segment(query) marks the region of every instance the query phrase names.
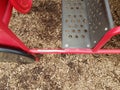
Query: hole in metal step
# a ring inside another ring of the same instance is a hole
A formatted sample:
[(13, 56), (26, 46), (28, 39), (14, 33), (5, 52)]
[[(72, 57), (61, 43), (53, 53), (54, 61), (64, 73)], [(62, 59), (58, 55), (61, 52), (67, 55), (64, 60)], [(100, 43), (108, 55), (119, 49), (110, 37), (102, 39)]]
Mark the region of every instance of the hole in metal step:
[(72, 28), (72, 26), (70, 25), (67, 27)]
[(81, 17), (82, 17), (82, 15), (78, 15)]
[(72, 6), (71, 9), (74, 9)]
[(86, 29), (84, 31), (86, 34), (88, 30)]
[(75, 33), (75, 30), (72, 30), (73, 33)]
[(81, 30), (78, 30), (79, 34)]
[(78, 35), (75, 35), (75, 38), (79, 38)]
[(80, 27), (83, 27), (83, 25), (80, 25)]
[(72, 35), (67, 36), (70, 38), (72, 38)]
[(85, 38), (85, 35), (82, 35), (82, 38)]
[(70, 21), (73, 23), (75, 23), (75, 20), (73, 19)]
[(68, 15), (69, 19), (71, 16), (72, 15)]
[(76, 7), (76, 9), (79, 9), (79, 7)]
[(74, 15), (74, 19), (75, 18), (78, 16)]
[(65, 32), (69, 32), (69, 30), (65, 30)]
[(83, 19), (83, 22), (86, 23), (86, 19)]
[(68, 23), (68, 20), (66, 18), (65, 22)]
[(78, 19), (77, 22), (80, 23), (80, 19)]

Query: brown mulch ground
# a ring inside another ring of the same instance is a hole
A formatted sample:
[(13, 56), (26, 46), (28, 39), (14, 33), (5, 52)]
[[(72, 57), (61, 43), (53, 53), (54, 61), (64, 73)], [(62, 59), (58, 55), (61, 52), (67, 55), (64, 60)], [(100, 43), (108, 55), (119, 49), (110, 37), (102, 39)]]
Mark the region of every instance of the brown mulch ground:
[[(105, 54), (107, 55), (67, 55), (61, 54), (63, 55), (41, 55), (41, 57), (40, 62), (37, 62), (30, 64), (13, 63), (13, 62), (9, 63), (5, 62), (0, 62), (0, 90), (15, 90), (13, 89), (20, 90), (120, 90), (120, 56), (119, 54), (111, 55)], [(61, 46), (61, 1), (59, 0), (46, 0), (46, 2), (44, 2), (40, 0), (34, 0), (33, 6), (31, 12), (25, 15), (23, 15), (19, 13), (14, 10), (13, 12), (13, 16), (11, 20), (10, 27), (17, 35), (28, 47), (33, 48), (33, 47), (46, 48), (52, 47), (53, 48), (57, 48)], [(114, 21), (116, 26), (120, 25), (120, 19), (119, 21), (120, 13), (120, 4), (119, 0), (109, 0), (111, 5), (111, 9)], [(120, 44), (119, 40), (120, 36), (116, 36), (105, 46), (111, 48), (115, 47), (118, 48)], [(53, 26), (55, 27), (50, 27)]]

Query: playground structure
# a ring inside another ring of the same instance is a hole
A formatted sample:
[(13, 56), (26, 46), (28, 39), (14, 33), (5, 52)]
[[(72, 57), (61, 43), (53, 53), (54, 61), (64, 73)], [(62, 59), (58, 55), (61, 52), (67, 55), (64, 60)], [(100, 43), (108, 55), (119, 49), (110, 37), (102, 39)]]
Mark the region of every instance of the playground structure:
[(33, 61), (38, 59), (36, 55), (39, 54), (96, 54), (94, 53), (101, 54), (109, 54), (109, 53), (113, 54), (120, 53), (120, 50), (118, 49), (102, 49), (103, 46), (114, 36), (120, 34), (120, 27), (114, 27), (109, 5), (108, 0), (93, 0), (95, 1), (87, 0), (62, 0), (62, 49), (30, 49), (26, 46), (24, 44), (8, 27), (9, 22), (12, 14), (12, 11), (13, 7), (20, 12), (24, 14), (28, 12), (30, 9), (32, 5), (32, 0), (1, 0), (0, 5), (0, 52), (13, 53), (23, 55), (34, 59)]

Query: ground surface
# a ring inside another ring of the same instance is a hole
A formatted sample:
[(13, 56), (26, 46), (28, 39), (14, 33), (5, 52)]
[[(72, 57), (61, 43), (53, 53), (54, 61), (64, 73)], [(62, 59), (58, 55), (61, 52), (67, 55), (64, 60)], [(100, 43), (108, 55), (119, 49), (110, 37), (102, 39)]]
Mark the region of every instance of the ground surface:
[[(41, 57), (40, 62), (29, 64), (13, 63), (12, 61), (11, 63), (3, 62), (0, 63), (0, 90), (54, 90), (120, 90), (120, 55), (110, 55), (106, 54), (108, 55), (41, 55)], [(51, 48), (57, 47), (57, 48), (61, 46), (61, 41), (60, 43), (61, 37), (61, 2), (58, 0), (46, 0), (46, 2), (39, 0), (34, 1), (34, 2), (32, 10), (27, 15), (23, 15), (19, 13), (14, 10), (13, 12), (13, 16), (10, 25), (10, 27), (24, 43), (31, 48), (33, 47), (37, 47), (41, 48), (46, 47), (53, 47)], [(120, 24), (120, 4), (119, 0), (108, 0), (110, 1), (113, 18), (116, 26)], [(113, 48), (114, 47), (118, 48), (120, 44), (119, 39), (120, 41), (120, 36), (115, 36), (105, 47)], [(18, 58), (13, 58), (7, 57), (4, 55), (2, 55), (6, 58), (15, 59), (20, 59)], [(53, 27), (50, 26), (55, 26)]]

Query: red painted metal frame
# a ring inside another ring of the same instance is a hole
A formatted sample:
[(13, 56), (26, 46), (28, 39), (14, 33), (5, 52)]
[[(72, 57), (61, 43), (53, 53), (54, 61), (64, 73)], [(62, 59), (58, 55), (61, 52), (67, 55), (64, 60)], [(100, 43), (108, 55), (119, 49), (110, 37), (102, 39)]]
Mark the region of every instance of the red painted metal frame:
[(40, 54), (69, 54), (67, 53), (72, 54), (120, 54), (120, 49), (100, 49), (114, 36), (120, 34), (120, 27), (115, 27), (117, 28), (114, 28), (108, 31), (99, 42), (93, 49), (45, 49), (47, 50), (40, 49), (42, 50), (38, 49), (31, 49), (30, 51), (31, 53)]
[(9, 21), (11, 16), (13, 5), (12, 6), (9, 0), (0, 0), (0, 47), (9, 48), (15, 49), (18, 50), (22, 50), (31, 54), (33, 53), (30, 53), (28, 48), (24, 45), (25, 44), (21, 42), (20, 39), (18, 39), (16, 35), (8, 28)]
[[(28, 47), (23, 44), (21, 40), (17, 38), (17, 37), (8, 27), (9, 21), (10, 19), (13, 6), (15, 6), (15, 5), (11, 5), (11, 4), (10, 0), (6, 0), (1, 0), (0, 5), (0, 47), (9, 48), (13, 49), (22, 50), (32, 55), (41, 54), (96, 54), (94, 53), (99, 54), (116, 54), (116, 53), (120, 54), (120, 49), (100, 49), (114, 36), (120, 34), (120, 26), (118, 27), (116, 27), (108, 31), (99, 42), (93, 49), (32, 49), (26, 48)], [(27, 10), (29, 10), (30, 7), (29, 6)], [(24, 13), (24, 9), (23, 12), (24, 14), (26, 11)], [(13, 0), (11, 0), (11, 1), (15, 1)], [(19, 11), (22, 12), (22, 10)], [(13, 4), (13, 2), (11, 3)], [(19, 10), (18, 8), (17, 10)]]

